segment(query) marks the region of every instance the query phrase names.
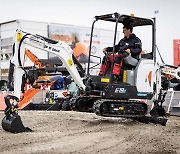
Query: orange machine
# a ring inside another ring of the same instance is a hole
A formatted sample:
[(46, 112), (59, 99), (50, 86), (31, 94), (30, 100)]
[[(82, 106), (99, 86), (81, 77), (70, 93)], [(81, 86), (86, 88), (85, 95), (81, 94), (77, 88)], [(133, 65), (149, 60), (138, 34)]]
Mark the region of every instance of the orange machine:
[(43, 64), (42, 63), (31, 51), (26, 49), (25, 51), (25, 55), (36, 65), (34, 66), (38, 66), (38, 68), (43, 68)]

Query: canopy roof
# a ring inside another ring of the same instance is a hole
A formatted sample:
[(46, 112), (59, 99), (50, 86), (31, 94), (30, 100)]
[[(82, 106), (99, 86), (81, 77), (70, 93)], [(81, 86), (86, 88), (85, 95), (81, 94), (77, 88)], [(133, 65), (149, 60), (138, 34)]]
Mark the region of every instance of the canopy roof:
[(133, 27), (138, 26), (153, 25), (153, 20), (145, 18), (136, 17), (122, 14), (116, 13), (112, 13), (114, 14), (109, 14), (97, 16), (95, 16), (96, 21), (97, 20), (102, 20), (106, 21), (115, 22), (118, 20), (118, 23), (122, 23), (123, 25), (127, 25), (127, 24), (132, 26)]

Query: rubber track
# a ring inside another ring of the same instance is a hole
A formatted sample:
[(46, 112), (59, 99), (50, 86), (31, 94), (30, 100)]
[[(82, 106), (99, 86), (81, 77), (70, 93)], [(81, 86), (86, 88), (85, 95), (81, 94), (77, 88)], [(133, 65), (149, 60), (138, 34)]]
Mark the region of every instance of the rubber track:
[(102, 114), (104, 113), (101, 113), (100, 109), (102, 104), (108, 101), (108, 102), (119, 103), (125, 103), (129, 104), (127, 103), (141, 104), (145, 104), (144, 102), (133, 100), (115, 100), (107, 99), (109, 100), (105, 99), (99, 99), (95, 101), (93, 106), (93, 110), (95, 114), (99, 116), (114, 117), (130, 117), (128, 118), (136, 117), (140, 117), (145, 115), (146, 114), (135, 115), (131, 114), (133, 115), (125, 115), (117, 114), (119, 115), (115, 114), (115, 115), (110, 113), (108, 114), (109, 113)]

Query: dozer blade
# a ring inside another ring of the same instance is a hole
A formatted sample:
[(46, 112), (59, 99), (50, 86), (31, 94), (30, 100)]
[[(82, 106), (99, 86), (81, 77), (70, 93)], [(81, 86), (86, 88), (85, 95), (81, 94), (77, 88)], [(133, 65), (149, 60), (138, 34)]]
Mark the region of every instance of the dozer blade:
[(162, 118), (156, 117), (142, 116), (143, 117), (130, 118), (132, 119), (139, 122), (147, 124), (151, 123), (158, 124), (163, 125), (161, 126), (166, 126), (167, 120), (166, 118), (160, 117)]
[(151, 111), (150, 110), (150, 115), (154, 117), (159, 117), (160, 116), (161, 117), (166, 116), (166, 113), (163, 107), (158, 105), (156, 105), (156, 107), (155, 105)]
[(31, 128), (25, 127), (24, 126), (19, 115), (15, 114), (14, 116), (13, 114), (11, 115), (5, 116), (2, 121), (2, 128), (6, 131), (8, 131), (13, 133), (28, 132), (33, 130), (29, 129)]

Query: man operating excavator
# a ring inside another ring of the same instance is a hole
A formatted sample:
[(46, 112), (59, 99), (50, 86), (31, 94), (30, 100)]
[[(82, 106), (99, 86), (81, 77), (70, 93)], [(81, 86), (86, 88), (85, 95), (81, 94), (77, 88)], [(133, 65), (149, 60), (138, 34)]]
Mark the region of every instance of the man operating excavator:
[[(128, 56), (130, 53), (133, 58), (138, 59), (140, 54), (142, 50), (141, 46), (142, 47), (141, 41), (136, 35), (132, 33), (133, 29), (133, 27), (129, 25), (124, 25), (123, 30), (124, 36), (116, 46), (115, 44), (115, 52), (118, 54), (114, 54), (114, 59), (115, 59), (113, 67), (113, 72), (112, 72), (114, 79), (117, 79), (119, 77), (121, 70), (121, 66), (122, 68), (124, 58)], [(107, 72), (109, 68), (110, 67), (113, 60), (113, 56), (112, 51), (113, 53), (113, 47), (106, 47), (108, 48), (104, 48), (103, 51), (105, 53), (105, 57), (104, 55), (103, 60), (100, 69), (99, 75), (106, 75)], [(109, 54), (110, 53), (112, 54)]]

